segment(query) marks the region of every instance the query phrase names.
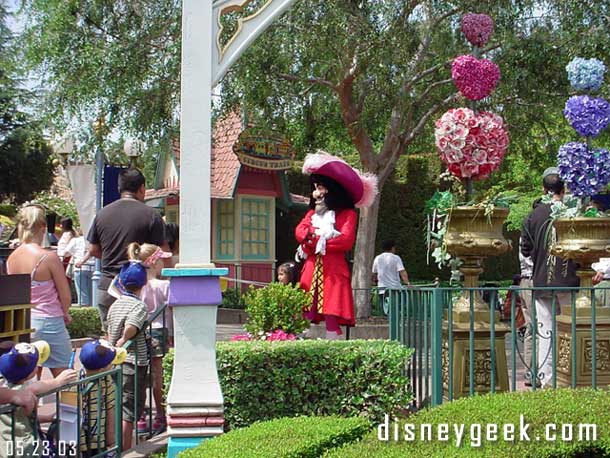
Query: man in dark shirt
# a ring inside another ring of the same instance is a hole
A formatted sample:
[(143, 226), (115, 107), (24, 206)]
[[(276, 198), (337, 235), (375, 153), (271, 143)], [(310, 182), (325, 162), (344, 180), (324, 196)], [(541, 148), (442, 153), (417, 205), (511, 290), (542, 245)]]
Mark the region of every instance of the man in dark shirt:
[(108, 311), (115, 298), (108, 294), (108, 288), (112, 280), (119, 272), (122, 266), (127, 260), (127, 247), (131, 242), (150, 243), (163, 247), (165, 243), (165, 224), (157, 211), (143, 203), (145, 192), (145, 178), (139, 170), (130, 168), (122, 171), (119, 176), (118, 183), (121, 198), (103, 208), (97, 214), (87, 237), (90, 244), (90, 254), (101, 259), (102, 276), (98, 289), (98, 307), (104, 331), (106, 328), (106, 322)]
[[(540, 204), (528, 216), (524, 224), (521, 235), (521, 251), (524, 257), (532, 257), (533, 265), (532, 283), (534, 287), (577, 287), (580, 283), (576, 275), (574, 263), (549, 254), (548, 250), (551, 220), (551, 204)], [(538, 348), (538, 378), (543, 386), (547, 385), (552, 383), (552, 366), (553, 362), (551, 345), (552, 325), (552, 311), (553, 295), (551, 291), (537, 291), (535, 295), (536, 314), (538, 334), (537, 338)], [(560, 201), (563, 197), (565, 188), (564, 183), (559, 176), (557, 168), (553, 167), (545, 170), (543, 177), (543, 187), (545, 193), (552, 193), (552, 201)], [(572, 293), (568, 292), (556, 292), (555, 296), (556, 306), (570, 305)], [(549, 273), (549, 255), (554, 270)]]

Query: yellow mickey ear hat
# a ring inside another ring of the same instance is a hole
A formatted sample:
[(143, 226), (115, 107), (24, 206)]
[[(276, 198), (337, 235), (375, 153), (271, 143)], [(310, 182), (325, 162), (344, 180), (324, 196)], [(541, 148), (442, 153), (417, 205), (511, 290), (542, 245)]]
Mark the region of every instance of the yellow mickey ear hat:
[(113, 365), (119, 365), (124, 363), (126, 359), (127, 355), (127, 351), (125, 348), (121, 347), (114, 347), (114, 348), (116, 352), (115, 356), (112, 362)]
[(38, 351), (38, 356), (39, 354), (37, 365), (39, 366), (46, 362), (49, 357), (51, 353), (50, 345), (45, 341), (42, 340), (31, 343)]
[(95, 341), (89, 342), (82, 347), (80, 353), (80, 359), (83, 366), (89, 370), (98, 370), (106, 367), (111, 364), (115, 365), (124, 362), (127, 355), (126, 349), (113, 347), (109, 342), (103, 339), (100, 339)]
[(9, 383), (13, 384), (20, 383), (31, 375), (35, 370), (37, 365), (44, 363), (48, 358), (50, 354), (50, 348), (47, 342), (43, 341), (37, 341), (32, 344), (23, 342), (15, 345), (7, 352), (0, 356), (0, 373)]

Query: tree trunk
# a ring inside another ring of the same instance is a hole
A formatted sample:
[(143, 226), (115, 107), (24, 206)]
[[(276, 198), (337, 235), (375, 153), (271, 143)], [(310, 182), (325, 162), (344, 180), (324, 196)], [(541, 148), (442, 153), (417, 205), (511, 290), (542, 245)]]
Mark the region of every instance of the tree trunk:
[(354, 290), (354, 296), (357, 318), (367, 318), (371, 315), (370, 292), (372, 274), (371, 272), (373, 259), (375, 252), (375, 242), (381, 190), (381, 184), (379, 187), (379, 193), (371, 206), (360, 210), (358, 231), (354, 251), (354, 260), (352, 278), (352, 287)]

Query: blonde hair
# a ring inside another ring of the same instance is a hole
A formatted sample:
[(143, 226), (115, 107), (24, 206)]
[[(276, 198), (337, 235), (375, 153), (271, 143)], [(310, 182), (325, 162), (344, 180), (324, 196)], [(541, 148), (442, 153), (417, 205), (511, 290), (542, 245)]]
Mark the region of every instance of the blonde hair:
[(44, 225), (45, 229), (47, 224), (46, 219), (46, 212), (43, 207), (36, 205), (31, 205), (26, 207), (25, 207), (20, 211), (18, 221), (18, 237), (22, 243), (30, 243)]
[(131, 261), (144, 261), (154, 253), (158, 249), (157, 245), (146, 243), (140, 245), (138, 242), (133, 242), (128, 245), (127, 249), (128, 259)]

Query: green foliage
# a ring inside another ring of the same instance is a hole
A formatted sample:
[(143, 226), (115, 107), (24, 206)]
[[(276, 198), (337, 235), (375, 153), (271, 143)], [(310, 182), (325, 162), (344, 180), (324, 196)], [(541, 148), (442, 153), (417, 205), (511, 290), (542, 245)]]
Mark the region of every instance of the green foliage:
[[(592, 456), (599, 457), (610, 457), (610, 416), (607, 406), (610, 401), (610, 393), (606, 390), (578, 389), (561, 389), (557, 390), (541, 390), (534, 392), (518, 392), (506, 394), (493, 394), (462, 399), (444, 404), (437, 408), (425, 410), (410, 418), (406, 422), (414, 424), (417, 437), (414, 442), (404, 442), (402, 434), (397, 443), (392, 440), (385, 442), (377, 440), (377, 429), (360, 442), (328, 453), (325, 458), (359, 458), (365, 456), (380, 458), (402, 458), (406, 456), (417, 458), (443, 457), (536, 458), (560, 458)], [(482, 438), (486, 435), (486, 425), (493, 424), (499, 425), (499, 439), (503, 434), (502, 429), (505, 424), (516, 424), (515, 441), (484, 441), (480, 447), (472, 446), (469, 433), (473, 424), (482, 425)], [(597, 424), (597, 441), (577, 441), (579, 424)], [(442, 423), (450, 423), (449, 442), (437, 441), (436, 426)], [(433, 424), (433, 441), (421, 441), (419, 431), (422, 424)], [(561, 442), (561, 429), (563, 424), (572, 424), (575, 436), (573, 440)], [(519, 441), (520, 414), (524, 416), (524, 422), (530, 425), (527, 432), (531, 441)], [(456, 447), (456, 436), (452, 433), (453, 425), (464, 425), (465, 438), (461, 446)], [(556, 424), (557, 441), (553, 442), (544, 441), (546, 424)], [(399, 431), (405, 431), (401, 420)]]
[(51, 192), (41, 192), (36, 195), (35, 198), (30, 201), (30, 203), (37, 203), (42, 205), (50, 212), (56, 213), (60, 217), (68, 217), (72, 219), (75, 226), (79, 226), (79, 218), (75, 203), (71, 200), (66, 200)]
[(244, 299), (249, 317), (244, 327), (251, 334), (255, 336), (280, 329), (289, 334), (296, 334), (300, 333), (309, 327), (309, 322), (303, 318), (303, 310), (311, 304), (311, 296), (297, 286), (286, 285), (279, 283), (272, 283), (263, 288), (255, 288), (251, 286)]
[(238, 288), (227, 288), (222, 294), (222, 308), (243, 309), (245, 308), (244, 295), (241, 294), (241, 290)]
[(73, 322), (67, 326), (68, 332), (71, 338), (98, 337), (102, 335), (103, 333), (101, 326), (101, 322), (98, 310), (94, 307), (72, 307), (69, 312)]
[(392, 239), (396, 241), (397, 247), (397, 253), (402, 259), (411, 281), (418, 280), (430, 281), (440, 274), (436, 266), (428, 264), (425, 242), (426, 230), (426, 217), (423, 212), (427, 199), (434, 194), (437, 185), (434, 181), (440, 169), (440, 161), (435, 155), (423, 156), (408, 157), (402, 158), (395, 176), (387, 181), (382, 191), (379, 215), (379, 222), (376, 243), (376, 253), (381, 253), (381, 244), (383, 240)]
[(158, 0), (150, 2), (93, 0), (27, 0), (22, 3), (22, 12), (25, 25), (22, 35), (22, 57), (32, 71), (38, 71), (52, 83), (45, 86), (45, 102), (40, 108), (60, 130), (74, 119), (83, 122), (91, 122), (103, 113), (107, 115), (109, 129), (119, 126), (140, 136), (146, 131), (146, 137), (161, 138), (172, 128), (179, 100), (180, 86), (179, 68), (180, 57), (181, 2), (177, 0)]
[(0, 204), (0, 215), (3, 215), (11, 218), (16, 216), (18, 211), (16, 206), (15, 205), (7, 204)]
[(0, 177), (0, 201), (5, 199), (13, 202), (20, 203), (32, 198), (36, 193), (51, 186), (53, 179), (53, 168), (51, 154), (51, 149), (43, 138), (41, 132), (30, 125), (29, 127), (19, 127), (12, 130), (4, 137), (0, 135)]
[(228, 458), (318, 458), (327, 450), (358, 440), (370, 430), (369, 422), (361, 418), (319, 417), (298, 417), (296, 418), (285, 418), (255, 423), (250, 427), (236, 430), (207, 441), (203, 441), (198, 447), (188, 450), (181, 454), (181, 458)]
[[(412, 396), (408, 389), (409, 381), (403, 374), (407, 360), (413, 352), (396, 342), (382, 341), (304, 341), (269, 342), (262, 341), (246, 342), (217, 342), (217, 365), (225, 406), (225, 420), (231, 429), (247, 426), (259, 420), (267, 420), (289, 416), (317, 415), (361, 416), (375, 421), (383, 417), (384, 413), (396, 413), (407, 406)], [(167, 390), (171, 378), (174, 353), (170, 351), (164, 358), (164, 382)]]
[(5, 200), (20, 203), (31, 198), (36, 192), (49, 188), (53, 179), (53, 167), (51, 157), (51, 149), (43, 137), (41, 125), (33, 121), (23, 110), (33, 96), (21, 88), (17, 73), (17, 61), (15, 57), (15, 49), (17, 45), (8, 26), (9, 15), (2, 0), (0, 6), (0, 178), (0, 201)]

